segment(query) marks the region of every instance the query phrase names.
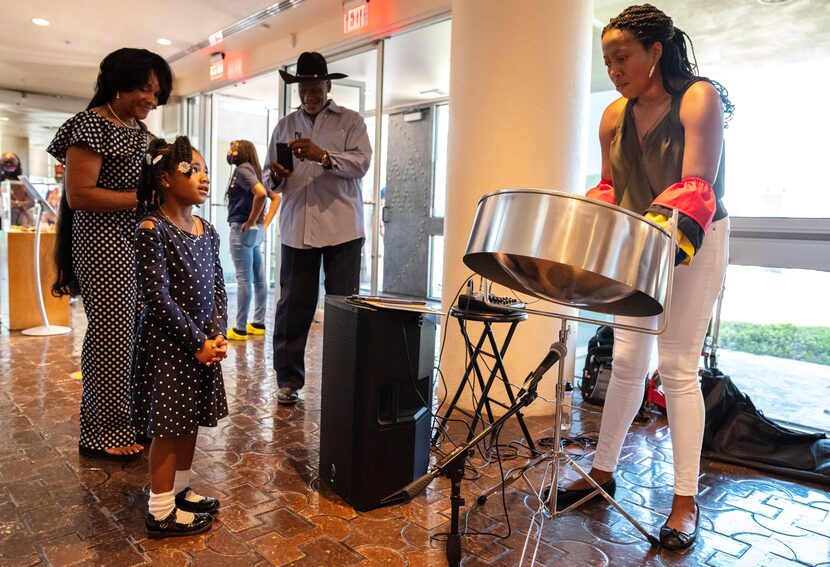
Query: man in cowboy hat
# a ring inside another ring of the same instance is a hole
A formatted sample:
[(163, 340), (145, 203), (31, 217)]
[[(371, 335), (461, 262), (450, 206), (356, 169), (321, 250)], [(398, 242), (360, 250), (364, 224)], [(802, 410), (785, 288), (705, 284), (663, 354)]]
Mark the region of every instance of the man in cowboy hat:
[[(280, 404), (295, 404), (305, 379), (304, 356), (307, 337), (317, 304), (321, 261), (325, 274), (326, 294), (349, 295), (358, 292), (361, 252), (365, 236), (363, 220), (362, 178), (369, 168), (372, 152), (364, 121), (357, 112), (338, 106), (328, 95), (331, 89), (331, 79), (346, 78), (343, 73), (329, 73), (323, 56), (315, 52), (305, 52), (298, 57), (295, 75), (279, 70), (286, 84), (298, 83), (301, 107), (280, 120), (271, 137), (266, 158), (268, 174), (263, 182), (268, 189), (282, 193), (283, 197), (280, 213), (281, 249), (280, 285), (281, 294), (276, 311), (274, 335), (274, 363), (279, 389), (277, 400)], [(287, 143), (293, 155), (293, 172), (278, 163), (277, 143)]]

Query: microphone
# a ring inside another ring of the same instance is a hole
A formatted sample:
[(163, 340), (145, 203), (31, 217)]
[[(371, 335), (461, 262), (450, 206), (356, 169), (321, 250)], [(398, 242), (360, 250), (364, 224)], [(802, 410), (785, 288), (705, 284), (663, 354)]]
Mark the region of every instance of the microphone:
[(565, 345), (560, 342), (555, 342), (551, 347), (549, 351), (534, 371), (528, 376), (519, 392), (517, 397), (519, 397), (527, 392), (534, 392), (537, 385), (547, 371), (558, 361), (565, 358), (567, 354), (567, 349)]

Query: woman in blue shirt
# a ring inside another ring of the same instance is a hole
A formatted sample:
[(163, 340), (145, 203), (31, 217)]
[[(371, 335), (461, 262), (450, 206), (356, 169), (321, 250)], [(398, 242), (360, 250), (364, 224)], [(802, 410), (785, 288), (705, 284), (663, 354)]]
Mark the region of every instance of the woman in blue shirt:
[[(230, 227), (230, 248), (237, 279), (237, 313), (235, 326), (228, 330), (227, 338), (233, 340), (247, 340), (249, 334), (260, 335), (265, 333), (264, 319), (267, 299), (267, 284), (261, 247), (266, 231), (272, 220), (280, 203), (280, 195), (267, 191), (261, 182), (262, 172), (255, 146), (248, 140), (239, 140), (231, 142), (227, 157), (229, 164), (236, 165), (226, 195), (228, 203), (228, 220)], [(248, 316), (253, 291), (254, 311), (252, 322), (248, 324)], [(267, 213), (264, 213), (266, 198), (270, 201)]]

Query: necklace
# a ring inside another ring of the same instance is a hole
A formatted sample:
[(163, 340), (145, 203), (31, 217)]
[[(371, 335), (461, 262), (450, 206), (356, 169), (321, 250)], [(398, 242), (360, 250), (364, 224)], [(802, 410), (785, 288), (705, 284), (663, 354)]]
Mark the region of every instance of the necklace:
[[(640, 142), (642, 142), (648, 134), (660, 121), (667, 113), (671, 107), (671, 98), (665, 107), (657, 117), (656, 119), (652, 121), (648, 128), (640, 135)], [(637, 128), (638, 132), (639, 135), (639, 128)], [(635, 124), (636, 126), (636, 119)]]
[[(115, 113), (113, 109), (109, 103), (106, 103), (106, 105), (113, 116), (120, 123), (125, 127), (132, 129), (136, 129), (138, 128), (137, 124), (131, 126), (127, 124)], [(135, 119), (132, 120), (135, 122)]]
[(158, 210), (159, 210), (164, 218), (171, 224), (180, 232), (188, 236), (199, 236), (200, 234), (194, 217), (191, 214), (191, 221), (192, 223), (189, 231), (182, 228), (177, 225), (165, 212), (161, 206)]

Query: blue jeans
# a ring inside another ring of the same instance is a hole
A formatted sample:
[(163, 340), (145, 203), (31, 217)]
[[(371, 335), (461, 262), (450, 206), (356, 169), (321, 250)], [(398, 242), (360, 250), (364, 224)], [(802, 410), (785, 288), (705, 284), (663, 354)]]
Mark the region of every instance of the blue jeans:
[(254, 298), (254, 308), (253, 323), (264, 324), (267, 298), (267, 282), (265, 276), (265, 268), (260, 244), (264, 241), (265, 233), (262, 223), (257, 225), (257, 230), (248, 230), (242, 231), (242, 224), (235, 222), (230, 224), (230, 250), (236, 273), (237, 285), (237, 311), (235, 329), (242, 331), (246, 329), (252, 294)]

